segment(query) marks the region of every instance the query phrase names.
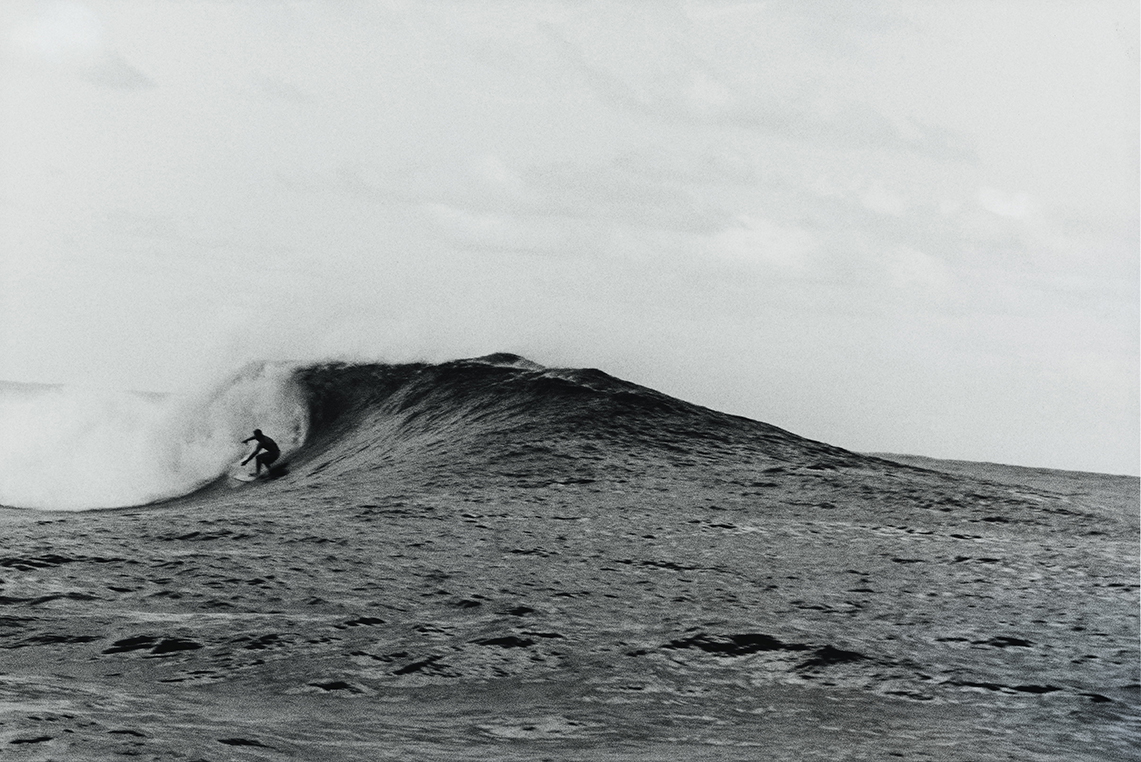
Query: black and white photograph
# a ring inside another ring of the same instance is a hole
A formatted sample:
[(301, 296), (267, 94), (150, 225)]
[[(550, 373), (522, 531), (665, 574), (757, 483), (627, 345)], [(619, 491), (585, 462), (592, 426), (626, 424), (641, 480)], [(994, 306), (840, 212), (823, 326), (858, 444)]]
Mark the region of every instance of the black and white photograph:
[(1141, 7), (1120, 0), (0, 0), (0, 759), (16, 762), (1131, 762), (1141, 756), (1141, 132)]

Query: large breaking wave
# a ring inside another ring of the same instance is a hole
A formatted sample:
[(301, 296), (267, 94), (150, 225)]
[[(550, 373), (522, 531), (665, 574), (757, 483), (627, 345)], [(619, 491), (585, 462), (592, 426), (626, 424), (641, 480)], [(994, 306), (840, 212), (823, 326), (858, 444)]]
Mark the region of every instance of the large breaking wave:
[(216, 481), (235, 466), (245, 449), (240, 443), (257, 426), (278, 441), (289, 456), (292, 480), (368, 479), (427, 482), (446, 479), (469, 485), (499, 479), (515, 484), (538, 480), (595, 480), (605, 468), (637, 471), (651, 460), (685, 467), (754, 462), (761, 468), (779, 462), (836, 466), (861, 464), (868, 459), (837, 447), (806, 439), (767, 424), (701, 407), (591, 369), (549, 369), (515, 355), (499, 354), (438, 364), (321, 364), (302, 367), (267, 365), (251, 367), (203, 396), (191, 397), (96, 393), (64, 388), (0, 391), (0, 505), (71, 510), (137, 505), (187, 494)]
[(503, 353), (433, 365), (320, 365), (299, 369), (297, 379), (309, 402), (310, 438), (292, 461), (296, 479), (348, 479), (405, 484), (409, 488), (439, 486), (446, 481), (459, 490), (498, 483), (507, 486), (593, 481), (642, 472), (652, 464), (683, 468), (711, 469), (729, 463), (767, 468), (783, 462), (830, 467), (867, 464), (870, 459), (843, 449), (801, 437), (771, 425), (696, 405), (592, 369), (547, 368), (514, 355)]
[(203, 394), (157, 394), (4, 383), (0, 389), (0, 504), (14, 507), (71, 510), (137, 505), (185, 494), (218, 477), (239, 460), (247, 446), (240, 444), (256, 426), (273, 432), (284, 450), (294, 449), (304, 441), (307, 425), (306, 407), (291, 366), (265, 364), (249, 367)]

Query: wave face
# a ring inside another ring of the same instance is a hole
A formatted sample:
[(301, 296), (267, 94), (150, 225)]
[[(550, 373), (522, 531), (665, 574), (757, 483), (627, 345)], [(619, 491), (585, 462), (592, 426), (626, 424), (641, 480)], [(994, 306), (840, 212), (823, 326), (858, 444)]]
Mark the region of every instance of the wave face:
[(781, 462), (828, 467), (865, 464), (869, 459), (839, 448), (803, 438), (771, 425), (701, 407), (591, 369), (549, 369), (514, 355), (498, 354), (440, 364), (376, 365), (326, 364), (299, 369), (296, 379), (309, 403), (310, 439), (292, 460), (295, 474), (339, 478), (354, 474), (375, 478), (379, 473), (430, 482), (453, 479), (464, 484), (485, 484), (496, 479), (558, 481), (595, 479), (603, 461), (633, 472), (650, 463), (714, 467), (719, 462), (755, 461), (759, 467)]
[(0, 502), (9, 507), (72, 510), (140, 505), (188, 493), (217, 478), (239, 460), (247, 446), (240, 444), (257, 426), (273, 432), (283, 451), (295, 450), (305, 439), (308, 413), (291, 367), (277, 365), (253, 365), (201, 395), (166, 395), (4, 383), (0, 388)]

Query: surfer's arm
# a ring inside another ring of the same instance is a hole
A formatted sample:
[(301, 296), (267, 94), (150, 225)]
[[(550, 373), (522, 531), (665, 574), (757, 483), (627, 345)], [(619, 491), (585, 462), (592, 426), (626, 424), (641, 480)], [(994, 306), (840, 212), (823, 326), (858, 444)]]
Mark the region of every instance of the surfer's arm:
[[(242, 461), (240, 465), (244, 465), (256, 456), (260, 452), (263, 450), (262, 444), (261, 446), (260, 442), (253, 452)], [(251, 440), (244, 440), (245, 443)]]

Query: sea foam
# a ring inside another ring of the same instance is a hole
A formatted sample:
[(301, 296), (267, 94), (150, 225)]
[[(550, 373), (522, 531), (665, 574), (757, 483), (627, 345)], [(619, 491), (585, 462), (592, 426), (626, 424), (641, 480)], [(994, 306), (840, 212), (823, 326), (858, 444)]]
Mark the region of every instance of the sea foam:
[(187, 394), (158, 394), (88, 389), (76, 387), (0, 383), (0, 504), (13, 507), (64, 510), (79, 510), (137, 505), (184, 494), (215, 479), (236, 465), (250, 446), (241, 443), (257, 427), (276, 440), (285, 455), (300, 446), (306, 435), (308, 410), (293, 379), (294, 367), (278, 364), (252, 365), (206, 391)]

